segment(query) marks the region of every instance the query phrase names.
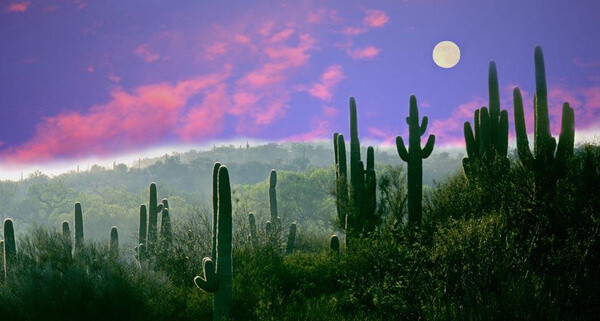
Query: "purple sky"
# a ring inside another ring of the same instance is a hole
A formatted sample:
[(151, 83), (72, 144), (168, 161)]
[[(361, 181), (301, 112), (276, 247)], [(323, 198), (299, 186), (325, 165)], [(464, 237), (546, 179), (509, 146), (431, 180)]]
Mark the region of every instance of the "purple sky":
[[(430, 131), (438, 135), (438, 145), (462, 143), (462, 123), (472, 118), (472, 110), (487, 104), (487, 70), (490, 59), (497, 62), (503, 107), (512, 116), (511, 87), (521, 86), (531, 115), (531, 94), (534, 89), (533, 50), (536, 43), (544, 47), (555, 136), (559, 125), (559, 107), (566, 99), (575, 107), (577, 130), (594, 132), (600, 123), (600, 21), (598, 0), (580, 1), (410, 1), (295, 1), (291, 3), (275, 1), (129, 1), (0, 1), (0, 105), (3, 121), (0, 130), (0, 163), (31, 163), (121, 154), (158, 146), (201, 143), (244, 137), (270, 141), (329, 139), (334, 131), (347, 132), (347, 103), (350, 96), (357, 98), (361, 138), (390, 143), (397, 134), (405, 135), (409, 94), (416, 94), (422, 114), (430, 117)], [(455, 68), (442, 69), (432, 61), (432, 48), (442, 40), (452, 40), (461, 48), (461, 60)]]

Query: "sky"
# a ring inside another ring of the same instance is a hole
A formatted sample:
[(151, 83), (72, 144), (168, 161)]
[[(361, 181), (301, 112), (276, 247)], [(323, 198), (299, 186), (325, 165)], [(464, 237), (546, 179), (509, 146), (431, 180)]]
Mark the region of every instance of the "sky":
[[(517, 85), (523, 90), (530, 132), (534, 86), (533, 54), (535, 45), (541, 45), (545, 56), (553, 134), (557, 137), (560, 126), (560, 106), (568, 100), (575, 109), (577, 136), (595, 135), (600, 127), (600, 25), (598, 1), (503, 0), (499, 1), (420, 0), (392, 1), (113, 1), (60, 0), (28, 1), (1, 0), (0, 7), (0, 108), (3, 120), (0, 129), (0, 169), (23, 164), (45, 164), (97, 157), (115, 157), (164, 147), (208, 145), (215, 141), (244, 140), (271, 142), (329, 140), (334, 132), (348, 133), (348, 100), (352, 95), (357, 101), (361, 140), (390, 146), (397, 135), (407, 135), (408, 96), (416, 94), (421, 114), (429, 116), (429, 132), (437, 135), (436, 147), (463, 145), (462, 122), (472, 119), (474, 109), (487, 105), (487, 65), (492, 59), (497, 63), (503, 108), (512, 116), (512, 88)], [(461, 50), (461, 59), (454, 68), (439, 68), (431, 57), (435, 44), (447, 40), (455, 42)], [(512, 120), (509, 131), (514, 135)]]

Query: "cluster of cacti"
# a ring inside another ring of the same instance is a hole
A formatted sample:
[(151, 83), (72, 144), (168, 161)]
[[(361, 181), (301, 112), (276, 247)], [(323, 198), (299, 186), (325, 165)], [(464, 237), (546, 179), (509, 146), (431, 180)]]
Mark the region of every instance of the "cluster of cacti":
[(206, 257), (203, 261), (203, 277), (197, 276), (194, 279), (195, 284), (202, 290), (210, 293), (214, 293), (213, 304), (213, 320), (223, 320), (228, 318), (230, 314), (232, 293), (232, 211), (231, 192), (228, 172), (227, 167), (217, 163), (215, 166), (217, 180), (213, 182), (213, 186), (216, 186), (216, 195), (212, 195), (217, 200), (213, 215), (213, 232), (212, 257)]
[[(278, 214), (277, 195), (277, 174), (276, 170), (272, 169), (269, 178), (269, 207), (271, 219), (265, 223), (265, 232), (269, 244), (278, 246), (282, 227), (281, 220)], [(250, 232), (248, 237), (252, 245), (255, 246), (258, 242), (258, 237), (256, 221), (254, 213), (249, 213), (248, 218)], [(295, 244), (297, 225), (295, 222), (290, 225), (286, 247), (286, 253), (289, 254), (293, 253)]]
[(500, 111), (500, 103), (498, 79), (495, 62), (491, 61), (489, 65), (488, 83), (489, 93), (489, 108), (483, 107), (474, 111), (473, 129), (468, 121), (464, 123), (464, 133), (467, 155), (463, 160), (463, 167), (465, 175), (469, 178), (474, 178), (484, 171), (493, 177), (503, 173), (508, 163), (507, 153), (508, 151), (508, 134), (509, 130), (508, 117), (508, 112), (505, 110)]
[(357, 112), (355, 99), (351, 96), (349, 105), (350, 113), (350, 185), (348, 187), (346, 161), (346, 151), (344, 137), (342, 134), (334, 133), (333, 137), (334, 141), (334, 151), (336, 182), (336, 190), (338, 219), (341, 225), (346, 230), (346, 239), (362, 235), (366, 235), (373, 232), (378, 223), (379, 219), (376, 214), (376, 176), (374, 168), (374, 149), (370, 145), (367, 150), (367, 160), (366, 169), (361, 158), (361, 150), (358, 134), (358, 129)]
[[(574, 121), (574, 111), (566, 101), (563, 105), (562, 110), (561, 130), (558, 143), (551, 133), (548, 109), (548, 97), (543, 53), (541, 47), (537, 46), (534, 53), (535, 69), (536, 91), (534, 98), (534, 151), (531, 151), (526, 129), (522, 96), (519, 88), (515, 87), (513, 92), (514, 106), (514, 116), (518, 155), (523, 166), (534, 172), (535, 180), (535, 193), (538, 203), (543, 204), (554, 194), (557, 181), (566, 169), (568, 160), (573, 155), (575, 130)], [(548, 211), (551, 223), (556, 230), (561, 229), (561, 221), (558, 214), (553, 211)]]
[(13, 267), (16, 260), (16, 255), (17, 255), (13, 221), (9, 218), (5, 219), (3, 227), (4, 236), (3, 245), (4, 270), (4, 274), (5, 280), (11, 272)]
[(410, 107), (409, 115), (406, 119), (409, 129), (409, 148), (407, 149), (401, 136), (396, 137), (397, 150), (401, 159), (407, 163), (408, 181), (407, 179), (408, 201), (408, 221), (411, 226), (420, 226), (422, 215), (422, 160), (428, 158), (431, 154), (433, 150), (435, 141), (435, 135), (430, 134), (425, 147), (421, 148), (421, 136), (425, 134), (428, 122), (428, 118), (424, 116), (419, 126), (419, 118), (417, 102), (415, 95), (410, 95)]
[[(143, 261), (148, 258), (149, 254), (156, 250), (155, 248), (158, 244), (162, 247), (170, 245), (172, 238), (172, 230), (169, 212), (169, 207), (168, 200), (164, 199), (158, 204), (157, 188), (155, 183), (151, 183), (149, 191), (149, 202), (148, 206), (144, 205), (140, 206), (139, 218), (138, 245), (135, 247), (136, 257), (141, 266)], [(158, 216), (161, 212), (161, 219), (160, 232), (158, 226)]]

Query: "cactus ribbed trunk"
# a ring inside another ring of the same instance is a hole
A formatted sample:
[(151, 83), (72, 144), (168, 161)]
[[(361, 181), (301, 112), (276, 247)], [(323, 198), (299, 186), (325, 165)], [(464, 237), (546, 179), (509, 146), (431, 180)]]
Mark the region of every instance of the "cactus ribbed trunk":
[(212, 233), (212, 247), (211, 258), (213, 262), (216, 262), (216, 258), (217, 228), (218, 206), (218, 172), (221, 165), (221, 162), (216, 162), (213, 167), (212, 176), (213, 180), (212, 183), (212, 192), (213, 210)]
[(291, 254), (294, 252), (295, 242), (296, 237), (297, 225), (296, 223), (292, 223), (289, 230), (288, 238), (286, 248), (286, 254)]
[(163, 208), (162, 212), (161, 221), (161, 230), (160, 228), (161, 244), (162, 244), (166, 246), (170, 246), (173, 237), (172, 236), (172, 228), (170, 218), (169, 209), (167, 208)]
[(162, 211), (163, 207), (163, 203), (158, 203), (157, 188), (155, 183), (151, 183), (150, 188), (149, 196), (148, 213), (148, 237), (147, 242), (148, 244), (147, 249), (151, 251), (154, 245), (158, 240), (158, 213)]
[(6, 280), (11, 272), (12, 274), (12, 269), (16, 260), (16, 255), (17, 255), (15, 238), (14, 231), (14, 227), (12, 219), (5, 219), (3, 227), (4, 237), (4, 275)]
[(218, 321), (226, 319), (230, 317), (232, 290), (232, 213), (231, 191), (228, 171), (226, 166), (219, 166), (216, 185), (217, 189), (216, 238), (216, 249), (213, 249), (216, 254), (216, 265), (211, 258), (206, 257), (203, 261), (203, 265), (204, 277), (197, 276), (194, 280), (197, 286), (204, 291), (214, 293), (213, 304), (213, 320)]
[(144, 245), (147, 241), (147, 213), (146, 206), (141, 204), (140, 208), (139, 221), (138, 241), (138, 245), (144, 243)]
[(118, 231), (117, 229), (114, 225), (111, 229), (110, 234), (109, 251), (109, 255), (111, 259), (117, 259), (119, 254), (118, 245), (119, 247), (118, 235)]
[(421, 149), (421, 137), (425, 132), (427, 128), (428, 120), (427, 116), (423, 118), (420, 126), (417, 103), (415, 95), (411, 95), (410, 100), (410, 111), (409, 116), (405, 119), (409, 127), (409, 146), (408, 151), (401, 136), (396, 136), (396, 142), (398, 153), (401, 159), (407, 163), (408, 180), (407, 184), (408, 194), (408, 219), (411, 226), (420, 226), (422, 218), (422, 160), (429, 157), (432, 153), (435, 141), (435, 135), (430, 135), (425, 146)]
[(81, 205), (80, 203), (76, 203), (75, 206), (75, 232), (74, 253), (77, 255), (81, 254), (83, 250), (84, 237), (83, 224), (82, 212)]
[(73, 249), (72, 240), (71, 236), (69, 223), (65, 220), (62, 224), (62, 239), (64, 246), (65, 251), (65, 255), (70, 258), (72, 257), (72, 251)]
[(256, 223), (255, 216), (253, 213), (249, 213), (249, 227), (250, 231), (249, 235), (250, 241), (253, 246), (256, 246), (258, 241), (257, 236), (257, 227)]

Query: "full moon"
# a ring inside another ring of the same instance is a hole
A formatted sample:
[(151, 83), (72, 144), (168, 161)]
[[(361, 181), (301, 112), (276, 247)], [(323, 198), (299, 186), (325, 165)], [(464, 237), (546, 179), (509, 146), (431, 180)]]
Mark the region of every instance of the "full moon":
[(450, 41), (441, 41), (434, 47), (432, 56), (434, 61), (439, 67), (446, 68), (451, 68), (455, 66), (459, 62), (460, 58), (460, 50), (458, 46), (454, 42)]

